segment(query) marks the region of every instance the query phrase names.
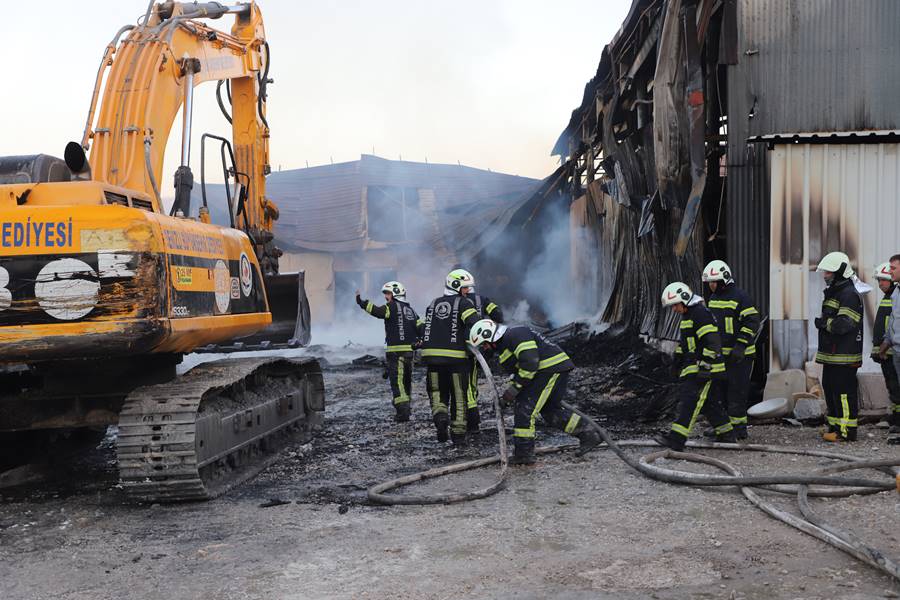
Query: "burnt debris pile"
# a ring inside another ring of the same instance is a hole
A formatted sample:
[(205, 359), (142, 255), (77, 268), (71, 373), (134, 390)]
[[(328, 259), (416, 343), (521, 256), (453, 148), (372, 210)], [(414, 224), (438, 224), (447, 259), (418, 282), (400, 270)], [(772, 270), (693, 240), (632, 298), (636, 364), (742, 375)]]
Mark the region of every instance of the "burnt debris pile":
[(546, 333), (572, 357), (578, 368), (573, 372), (570, 387), (571, 398), (577, 406), (612, 430), (635, 432), (666, 418), (675, 402), (673, 397), (675, 377), (671, 371), (672, 358), (644, 343), (638, 334), (630, 328), (612, 327), (599, 331), (597, 327), (584, 323), (574, 323)]

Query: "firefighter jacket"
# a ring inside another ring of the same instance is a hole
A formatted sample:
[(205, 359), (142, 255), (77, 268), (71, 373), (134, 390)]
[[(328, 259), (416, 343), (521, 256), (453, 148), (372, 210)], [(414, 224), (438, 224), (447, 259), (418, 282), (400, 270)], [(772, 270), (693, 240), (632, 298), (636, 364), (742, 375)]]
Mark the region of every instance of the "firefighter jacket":
[(497, 343), (500, 363), (506, 371), (513, 374), (511, 382), (514, 387), (521, 389), (529, 384), (538, 372), (545, 373), (558, 373), (572, 370), (575, 366), (568, 355), (557, 345), (551, 342), (542, 335), (524, 326), (516, 326), (508, 329)]
[(368, 300), (364, 300), (357, 296), (357, 304), (369, 314), (376, 318), (384, 320), (386, 352), (412, 352), (417, 340), (417, 326), (419, 318), (414, 309), (407, 303), (396, 298), (381, 307)]
[[(892, 297), (894, 290), (898, 287), (895, 282), (884, 295), (880, 301), (875, 315), (872, 339), (873, 346), (870, 354), (874, 356), (880, 353), (880, 346), (884, 340), (892, 310)], [(886, 354), (893, 355), (893, 348), (889, 347)]]
[(818, 350), (815, 357), (816, 363), (851, 366), (860, 365), (862, 361), (862, 345), (863, 333), (862, 314), (863, 308), (862, 301), (851, 280), (845, 279), (825, 288), (821, 317), (815, 321), (819, 330)]
[(466, 342), (469, 330), (480, 317), (472, 302), (464, 296), (455, 293), (454, 295), (445, 295), (435, 299), (427, 308), (421, 330), (422, 347), (421, 356), (426, 364), (436, 366), (450, 366), (468, 363)]
[(497, 323), (503, 323), (503, 316), (502, 309), (488, 297), (473, 293), (469, 293), (466, 297), (472, 301), (479, 314), (486, 318), (489, 318)]
[(707, 306), (717, 322), (722, 345), (722, 354), (728, 356), (736, 345), (745, 347), (745, 356), (752, 357), (756, 354), (755, 338), (760, 324), (760, 314), (747, 293), (732, 282), (723, 286), (717, 286), (717, 290), (713, 292)]
[(687, 306), (687, 312), (683, 314), (680, 326), (680, 340), (679, 345), (676, 349), (676, 357), (680, 357), (680, 378), (702, 375), (719, 379), (725, 378), (726, 369), (721, 350), (722, 346), (718, 326), (712, 313), (696, 295)]

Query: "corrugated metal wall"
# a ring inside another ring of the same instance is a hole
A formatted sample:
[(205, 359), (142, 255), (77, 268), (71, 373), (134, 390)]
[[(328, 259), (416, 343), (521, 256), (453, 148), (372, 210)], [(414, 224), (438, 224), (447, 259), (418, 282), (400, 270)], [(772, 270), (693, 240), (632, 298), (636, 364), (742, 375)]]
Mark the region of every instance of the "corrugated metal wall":
[(764, 145), (747, 145), (740, 164), (728, 166), (726, 218), (726, 248), (728, 261), (740, 286), (747, 291), (764, 314), (768, 314), (769, 284), (769, 205), (770, 187), (768, 177), (767, 152)]
[(738, 63), (729, 69), (729, 162), (740, 165), (746, 139), (751, 136), (788, 132), (845, 131), (900, 128), (900, 59), (900, 3), (896, 0), (738, 0)]
[[(828, 252), (839, 250), (847, 253), (860, 278), (876, 289), (865, 296), (865, 355), (869, 350), (873, 317), (881, 294), (872, 278), (873, 268), (900, 250), (900, 144), (843, 145), (777, 144), (771, 154), (771, 267), (770, 314), (773, 321), (772, 369), (798, 368), (814, 354), (817, 333), (810, 320), (819, 314), (823, 287), (822, 275), (814, 271), (819, 261)], [(865, 370), (875, 370), (878, 366), (867, 360)]]

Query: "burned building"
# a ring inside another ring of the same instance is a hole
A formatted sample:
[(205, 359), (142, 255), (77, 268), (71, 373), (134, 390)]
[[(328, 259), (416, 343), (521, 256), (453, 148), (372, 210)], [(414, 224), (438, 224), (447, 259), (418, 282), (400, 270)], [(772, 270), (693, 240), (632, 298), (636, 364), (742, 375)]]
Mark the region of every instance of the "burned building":
[[(465, 166), (388, 160), (365, 154), (357, 161), (273, 173), (267, 180), (267, 191), (279, 207), (280, 217), (275, 227), (276, 243), (285, 253), (280, 260), (282, 271), (304, 270), (315, 325), (330, 325), (343, 310), (355, 315), (359, 312), (353, 300), (355, 289), (377, 299), (383, 282), (398, 279), (407, 284), (413, 304), (419, 307), (441, 292), (445, 272), (458, 265), (470, 266), (472, 257), (499, 234), (539, 181)], [(502, 291), (485, 278), (480, 278), (481, 288), (496, 295)]]
[[(596, 72), (553, 150), (561, 159), (563, 176), (557, 186), (568, 196), (573, 227), (573, 254), (598, 258), (579, 261), (580, 280), (597, 290), (596, 307), (607, 321), (630, 323), (652, 338), (674, 338), (675, 320), (659, 308), (659, 294), (667, 281), (683, 280), (700, 290), (699, 273), (706, 260), (725, 259), (768, 317), (760, 342), (768, 346), (769, 370), (801, 368), (814, 353), (817, 340), (811, 317), (817, 316), (823, 283), (814, 268), (826, 252), (846, 251), (863, 281), (870, 281), (873, 267), (897, 252), (900, 226), (900, 76), (900, 4), (892, 0), (634, 0), (619, 32), (603, 50)], [(870, 336), (878, 291), (866, 295), (866, 337)]]

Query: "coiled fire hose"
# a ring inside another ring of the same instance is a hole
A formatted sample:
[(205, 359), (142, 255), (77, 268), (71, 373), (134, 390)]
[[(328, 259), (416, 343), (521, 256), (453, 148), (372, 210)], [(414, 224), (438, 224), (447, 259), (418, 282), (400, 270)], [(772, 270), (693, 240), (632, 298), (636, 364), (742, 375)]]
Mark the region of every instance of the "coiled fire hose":
[[(832, 459), (843, 462), (814, 470), (811, 474), (747, 476), (725, 461), (696, 453), (678, 452), (666, 449), (652, 453), (637, 459), (622, 449), (627, 446), (659, 446), (654, 440), (629, 440), (616, 442), (608, 432), (582, 411), (564, 403), (565, 407), (578, 413), (603, 439), (606, 448), (611, 450), (630, 467), (650, 478), (664, 482), (696, 486), (738, 486), (749, 501), (770, 516), (835, 547), (900, 581), (900, 564), (884, 555), (880, 550), (869, 546), (853, 534), (831, 526), (812, 510), (808, 501), (808, 496), (841, 497), (877, 493), (900, 488), (900, 458), (865, 460), (849, 455), (827, 451), (796, 449), (760, 444), (731, 444), (712, 442), (687, 442), (690, 448), (751, 451), (799, 455)], [(499, 455), (431, 469), (380, 483), (369, 488), (367, 494), (371, 502), (388, 505), (422, 505), (455, 503), (484, 498), (505, 488), (508, 472), (507, 443), (500, 399), (490, 368), (478, 349), (470, 346), (490, 385), (495, 410), (499, 444)], [(408, 495), (386, 494), (387, 491), (434, 478), (490, 465), (500, 463), (500, 470), (494, 483), (482, 489), (466, 492)], [(759, 488), (785, 494), (796, 494), (802, 517), (787, 512), (764, 500), (753, 488)], [(721, 475), (681, 471), (661, 467), (653, 463), (662, 458), (681, 460), (713, 466), (727, 474)], [(853, 477), (840, 477), (835, 474), (858, 469), (873, 469), (892, 476), (890, 481)], [(577, 448), (576, 444), (539, 447), (535, 454), (548, 454)]]

